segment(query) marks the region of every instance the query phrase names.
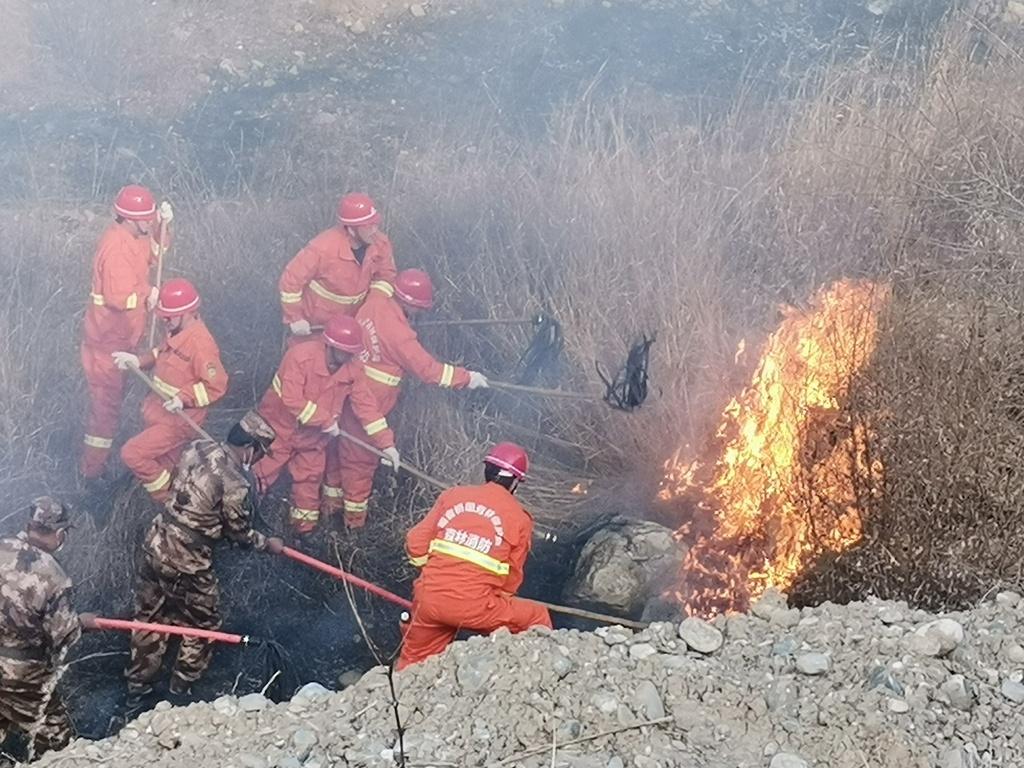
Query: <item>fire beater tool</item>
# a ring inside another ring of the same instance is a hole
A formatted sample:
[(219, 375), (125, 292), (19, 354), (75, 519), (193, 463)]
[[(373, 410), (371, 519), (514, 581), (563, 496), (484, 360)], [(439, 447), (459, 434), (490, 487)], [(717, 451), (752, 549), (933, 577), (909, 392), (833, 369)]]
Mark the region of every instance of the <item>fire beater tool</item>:
[[(396, 594), (353, 575), (341, 569), (318, 560), (298, 550), (288, 547), (284, 547), (281, 554), (288, 558), (301, 563), (332, 577), (368, 591), (408, 611), (412, 609), (412, 602)], [(648, 624), (618, 617), (531, 599), (531, 601), (543, 606), (552, 612), (584, 618), (606, 624), (619, 625), (637, 629), (645, 629)]]

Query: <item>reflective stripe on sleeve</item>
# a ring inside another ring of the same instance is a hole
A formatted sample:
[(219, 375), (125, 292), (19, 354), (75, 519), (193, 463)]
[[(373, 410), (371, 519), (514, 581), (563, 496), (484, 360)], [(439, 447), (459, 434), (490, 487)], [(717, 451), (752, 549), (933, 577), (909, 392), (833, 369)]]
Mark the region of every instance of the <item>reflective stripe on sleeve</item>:
[(366, 425), (364, 428), (368, 436), (372, 436), (388, 428), (388, 423), (385, 416)]
[(279, 377), (276, 373), (272, 380), (272, 390), (280, 397), (282, 392), (281, 382)]
[(380, 291), (389, 297), (394, 297), (394, 287), (389, 282), (382, 280), (375, 280), (370, 283), (370, 288)]
[(452, 386), (455, 370), (453, 365), (445, 363), (443, 367), (439, 383), (439, 386), (443, 388), (448, 388)]
[(134, 292), (126, 298), (125, 306), (127, 310), (135, 310), (138, 306), (138, 294)]
[(105, 306), (105, 299), (103, 295), (94, 293), (90, 293), (90, 298), (93, 305), (98, 306)]
[(419, 568), (424, 566), (427, 562), (429, 558), (428, 554), (418, 557), (409, 556), (408, 562), (415, 567)]
[(147, 483), (142, 483), (143, 487), (147, 492), (152, 493), (163, 489), (169, 485), (171, 479), (170, 474), (167, 470), (163, 470), (154, 480)]
[(510, 567), (508, 563), (500, 561), (488, 555), (466, 546), (440, 539), (433, 539), (429, 547), (429, 553), (441, 554), (469, 562), (489, 572), (503, 576), (508, 575)]
[(395, 376), (388, 373), (372, 367), (368, 365), (364, 365), (364, 371), (368, 378), (379, 383), (395, 387), (399, 386), (402, 380), (401, 376)]
[(281, 291), (280, 294), (280, 301), (284, 304), (292, 304), (301, 302), (302, 296), (301, 292), (296, 293)]
[(193, 390), (195, 405), (197, 407), (205, 407), (210, 405), (210, 401), (209, 394), (203, 382), (198, 382), (193, 386)]
[(317, 404), (308, 400), (298, 416), (299, 423), (303, 425), (307, 424), (314, 416), (317, 410)]

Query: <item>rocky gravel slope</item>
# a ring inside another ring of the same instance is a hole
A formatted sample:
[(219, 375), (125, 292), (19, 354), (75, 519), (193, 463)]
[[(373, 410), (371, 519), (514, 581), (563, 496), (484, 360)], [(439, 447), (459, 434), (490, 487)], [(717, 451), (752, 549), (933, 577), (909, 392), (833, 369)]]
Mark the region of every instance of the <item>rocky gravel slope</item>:
[[(473, 638), (455, 645), (444, 655), (395, 676), (407, 764), (419, 766), (559, 766), (753, 768), (833, 767), (953, 768), (1024, 765), (1024, 598), (1006, 591), (973, 611), (936, 617), (898, 603), (877, 602), (801, 609), (788, 608), (783, 597), (770, 593), (749, 614), (653, 625), (640, 633), (613, 626), (590, 633), (571, 630)], [(339, 693), (310, 684), (285, 704), (273, 705), (258, 694), (175, 708), (163, 704), (129, 724), (118, 736), (101, 742), (78, 741), (62, 753), (45, 756), (38, 765), (64, 768), (203, 765), (240, 768), (313, 768), (397, 765), (399, 760), (396, 722), (386, 672), (380, 667)]]

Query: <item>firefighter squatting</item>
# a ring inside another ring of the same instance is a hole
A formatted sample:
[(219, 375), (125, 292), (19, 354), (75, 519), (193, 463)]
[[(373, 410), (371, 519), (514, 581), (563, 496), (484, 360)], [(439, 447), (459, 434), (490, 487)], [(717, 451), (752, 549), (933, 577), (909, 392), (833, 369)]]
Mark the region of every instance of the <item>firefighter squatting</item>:
[[(365, 525), (375, 471), (382, 460), (397, 472), (401, 459), (387, 418), (397, 404), (403, 379), (411, 374), (427, 384), (455, 390), (488, 387), (485, 375), (437, 360), (421, 346), (408, 318), (433, 306), (433, 281), (420, 269), (397, 270), (388, 237), (379, 229), (380, 216), (369, 196), (353, 192), (340, 199), (336, 225), (316, 236), (285, 267), (279, 281), (282, 320), (289, 333), (283, 358), (261, 402), (233, 426), (223, 442), (196, 436), (211, 406), (227, 392), (229, 382), (216, 341), (201, 318), (201, 297), (192, 283), (179, 277), (154, 286), (152, 274), (172, 241), (173, 208), (165, 201), (159, 207), (149, 189), (131, 184), (120, 191), (114, 204), (114, 220), (101, 237), (95, 254), (80, 350), (89, 400), (79, 471), (87, 483), (102, 488), (120, 416), (128, 371), (148, 371), (154, 391), (142, 401), (143, 430), (123, 444), (120, 457), (160, 507), (144, 538), (135, 592), (135, 619), (213, 629), (220, 627), (214, 553), (221, 539), (262, 552), (282, 553), (285, 541), (256, 532), (251, 525), (253, 491), (266, 490), (286, 470), (291, 478), (290, 530), (298, 538), (309, 534), (327, 519), (339, 519), (350, 529)], [(534, 523), (514, 495), (529, 470), (526, 452), (514, 443), (499, 443), (484, 458), (484, 483), (445, 490), (424, 520), (407, 533), (410, 562), (421, 568), (398, 667), (403, 668), (442, 651), (461, 628), (486, 633), (506, 626), (515, 633), (534, 625), (552, 626), (546, 608), (517, 597)], [(98, 628), (96, 616), (72, 610), (70, 581), (52, 555), (63, 545), (72, 522), (63, 503), (41, 496), (30, 506), (24, 532), (0, 542), (0, 731), (15, 727), (28, 734), (31, 755), (66, 745), (73, 734), (56, 685), (65, 655), (84, 629)], [(154, 690), (168, 644), (165, 633), (134, 631), (126, 676), (130, 703), (140, 702)], [(211, 663), (212, 643), (184, 637), (173, 664), (168, 688), (172, 696), (185, 696)], [(140, 350), (150, 312), (163, 321), (163, 341)], [(340, 436), (343, 430), (382, 452), (386, 459)]]

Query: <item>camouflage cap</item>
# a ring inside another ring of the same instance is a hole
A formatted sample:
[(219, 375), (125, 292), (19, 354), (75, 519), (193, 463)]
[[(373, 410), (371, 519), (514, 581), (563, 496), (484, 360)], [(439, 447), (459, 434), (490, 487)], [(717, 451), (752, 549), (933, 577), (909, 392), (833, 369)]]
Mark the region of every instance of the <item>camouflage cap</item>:
[(239, 422), (239, 426), (242, 430), (265, 446), (271, 444), (276, 438), (276, 433), (272, 426), (255, 410), (248, 410)]
[(67, 507), (63, 504), (49, 496), (41, 496), (32, 501), (29, 511), (29, 522), (35, 526), (53, 531), (61, 530), (72, 527)]

